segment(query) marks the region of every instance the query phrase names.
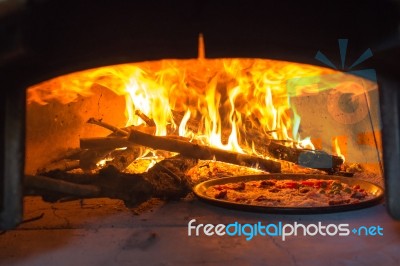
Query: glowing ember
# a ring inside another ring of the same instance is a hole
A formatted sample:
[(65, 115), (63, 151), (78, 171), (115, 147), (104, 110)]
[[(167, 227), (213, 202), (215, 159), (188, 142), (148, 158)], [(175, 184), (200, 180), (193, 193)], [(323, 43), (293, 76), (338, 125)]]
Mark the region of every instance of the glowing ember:
[[(200, 143), (242, 153), (255, 153), (254, 144), (246, 140), (246, 136), (254, 128), (269, 135), (273, 139), (285, 140), (301, 148), (315, 149), (309, 138), (300, 138), (299, 131), (301, 118), (290, 104), (286, 83), (291, 79), (337, 73), (325, 68), (288, 62), (258, 59), (219, 59), (211, 60), (202, 58), (187, 60), (167, 60), (119, 65), (98, 68), (62, 76), (28, 88), (28, 103), (46, 104), (50, 101), (55, 100), (65, 103), (73, 102), (80, 96), (89, 96), (93, 94), (92, 85), (98, 84), (126, 98), (126, 125), (142, 126), (146, 122), (134, 113), (139, 110), (155, 122), (155, 135), (164, 136), (172, 132)], [(196, 128), (188, 126), (190, 121), (195, 121)], [(180, 122), (176, 118), (177, 114), (181, 115)]]
[(100, 168), (104, 167), (107, 163), (108, 162), (112, 161), (114, 159), (110, 157), (106, 157), (108, 158), (105, 158), (96, 163), (96, 166)]

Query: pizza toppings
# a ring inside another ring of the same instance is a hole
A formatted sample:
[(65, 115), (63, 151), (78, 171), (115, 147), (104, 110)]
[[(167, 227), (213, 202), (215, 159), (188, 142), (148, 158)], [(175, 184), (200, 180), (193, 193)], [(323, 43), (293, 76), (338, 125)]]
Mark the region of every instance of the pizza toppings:
[(272, 188), (268, 190), (268, 191), (272, 193), (276, 193), (282, 191), (278, 188)]
[(373, 196), (358, 185), (352, 186), (337, 180), (321, 180), (317, 179), (297, 180), (292, 180), (288, 179), (282, 180), (268, 179), (270, 180), (261, 180), (233, 183), (229, 183), (222, 185), (215, 185), (207, 188), (206, 194), (213, 198), (245, 204), (276, 207), (315, 207), (343, 205), (355, 203), (372, 198)]
[(222, 190), (220, 191), (215, 194), (215, 198), (217, 199), (221, 199), (225, 198), (227, 194), (227, 190)]
[(298, 191), (301, 193), (307, 193), (311, 190), (308, 188), (302, 188)]

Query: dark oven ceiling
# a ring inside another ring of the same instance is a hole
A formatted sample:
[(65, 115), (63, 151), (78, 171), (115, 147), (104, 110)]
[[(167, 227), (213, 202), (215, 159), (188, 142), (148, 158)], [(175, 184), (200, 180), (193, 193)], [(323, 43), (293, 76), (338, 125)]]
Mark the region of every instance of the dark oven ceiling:
[(163, 1), (37, 1), (21, 1), (19, 6), (2, 15), (2, 39), (8, 40), (0, 46), (0, 54), (11, 75), (17, 72), (17, 76), (25, 75), (30, 82), (37, 82), (64, 73), (102, 65), (167, 58), (195, 58), (197, 54), (197, 37), (199, 33), (204, 33), (206, 48), (206, 56), (210, 58), (225, 57), (258, 57), (319, 64), (314, 58), (316, 51), (321, 50), (329, 57), (339, 61), (337, 39), (342, 38), (350, 39), (347, 61), (354, 61), (367, 48), (371, 48), (375, 53), (396, 46), (399, 19), (398, 6), (394, 1), (337, 1), (331, 2), (311, 1), (303, 2), (281, 1)]

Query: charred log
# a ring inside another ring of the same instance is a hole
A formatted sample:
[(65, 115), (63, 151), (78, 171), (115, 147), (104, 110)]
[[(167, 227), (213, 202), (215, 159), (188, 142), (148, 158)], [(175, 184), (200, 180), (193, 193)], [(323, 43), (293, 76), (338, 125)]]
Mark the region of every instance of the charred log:
[(137, 159), (141, 152), (139, 147), (126, 147), (126, 149), (122, 150), (115, 150), (110, 153), (110, 158), (114, 158), (110, 161), (106, 162), (106, 165), (111, 165), (113, 166), (120, 171), (122, 171), (127, 167), (136, 159)]
[(281, 166), (279, 162), (274, 161), (254, 156), (227, 151), (203, 145), (191, 143), (186, 141), (151, 135), (138, 131), (132, 130), (128, 139), (130, 142), (157, 150), (163, 150), (180, 153), (183, 156), (195, 159), (211, 160), (213, 159), (224, 162), (250, 167), (258, 167), (261, 169), (274, 173), (279, 173), (281, 170)]
[[(344, 160), (340, 157), (332, 155), (320, 150), (309, 150), (292, 148), (279, 143), (280, 142), (292, 142), (293, 141), (281, 140), (274, 140), (269, 134), (275, 131), (263, 132), (257, 129), (247, 126), (247, 130), (241, 129), (239, 130), (241, 135), (249, 144), (254, 143), (256, 151), (262, 154), (271, 156), (274, 158), (291, 162), (301, 166), (325, 171), (329, 173), (338, 172)], [(187, 123), (187, 127), (194, 132), (198, 132), (198, 126), (200, 122), (193, 118), (190, 118)], [(183, 118), (183, 114), (173, 111), (175, 121), (178, 125)], [(230, 132), (223, 132), (222, 133), (223, 142), (228, 139)], [(253, 121), (249, 124), (257, 123)]]
[[(147, 130), (148, 135), (140, 131), (135, 126), (128, 129), (135, 133), (140, 137), (127, 137), (81, 139), (81, 148), (93, 148), (98, 147), (117, 148), (129, 146), (129, 142), (133, 142), (137, 144), (156, 149), (161, 149), (169, 151), (178, 152), (185, 156), (200, 159), (215, 159), (225, 162), (253, 167), (258, 164), (260, 168), (271, 172), (280, 171), (274, 164), (276, 162), (260, 158), (255, 156), (239, 154), (225, 151), (198, 144), (194, 144), (183, 140), (180, 143), (179, 138), (173, 138), (173, 136), (165, 137), (158, 137), (150, 135), (155, 127), (150, 127), (151, 131)], [(254, 143), (257, 151), (263, 154), (267, 154), (274, 158), (291, 162), (301, 166), (325, 171), (329, 173), (339, 172), (344, 160), (341, 157), (329, 154), (320, 150), (312, 150), (300, 149), (289, 147), (269, 138), (267, 134), (251, 129), (246, 132), (246, 141), (249, 143)], [(201, 123), (194, 119), (189, 119), (187, 125), (190, 130), (197, 132)], [(183, 114), (173, 111), (175, 122), (179, 124), (183, 118)], [(150, 123), (154, 122), (149, 118), (145, 117)], [(100, 126), (104, 123), (100, 121)], [(106, 127), (111, 127), (107, 123)], [(124, 128), (124, 133), (128, 130)]]
[(128, 207), (133, 207), (148, 200), (153, 197), (169, 200), (174, 200), (185, 196), (191, 191), (192, 185), (190, 178), (185, 175), (186, 171), (197, 163), (197, 160), (179, 157), (175, 157), (161, 161), (154, 165), (148, 172), (141, 174), (136, 174), (122, 173), (118, 169), (111, 165), (101, 170), (96, 174), (74, 174), (61, 171), (52, 171), (41, 176), (25, 176), (25, 187), (26, 191), (33, 191), (45, 198), (49, 198), (54, 201), (67, 197), (82, 198), (105, 197), (123, 200)]
[(67, 159), (63, 159), (58, 161), (53, 162), (38, 170), (38, 174), (54, 171), (67, 171), (75, 169), (80, 167), (80, 160), (73, 160)]
[(132, 143), (127, 140), (127, 138), (121, 137), (100, 137), (96, 138), (81, 138), (80, 141), (80, 148), (83, 149), (109, 149), (110, 151), (116, 148), (128, 147), (133, 145)]
[(340, 171), (340, 167), (344, 162), (342, 158), (338, 156), (331, 155), (323, 151), (317, 150), (311, 150), (299, 149), (288, 147), (278, 143), (272, 141), (268, 146), (268, 150), (269, 154), (275, 158), (287, 161), (292, 162), (301, 166), (325, 171), (329, 173), (332, 173)]
[(113, 149), (107, 148), (92, 148), (94, 149), (84, 150), (83, 151), (80, 158), (80, 168), (85, 171), (92, 170), (97, 168), (97, 163), (108, 155), (114, 148)]
[(94, 185), (82, 184), (78, 184), (62, 180), (59, 180), (44, 176), (35, 176), (27, 175), (24, 180), (25, 186), (31, 189), (45, 190), (49, 191), (54, 192), (76, 196), (83, 197), (98, 197), (101, 191), (99, 187)]

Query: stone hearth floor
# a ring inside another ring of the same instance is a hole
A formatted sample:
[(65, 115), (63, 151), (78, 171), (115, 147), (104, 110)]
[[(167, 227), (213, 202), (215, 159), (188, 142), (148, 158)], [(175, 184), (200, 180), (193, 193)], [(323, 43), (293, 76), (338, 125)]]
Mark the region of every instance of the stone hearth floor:
[[(353, 265), (400, 265), (400, 222), (393, 220), (388, 214), (383, 204), (364, 209), (338, 213), (307, 215), (254, 213), (223, 209), (193, 199), (164, 203), (156, 201), (135, 210), (126, 208), (120, 200), (96, 199), (49, 204), (36, 197), (26, 197), (25, 202), (24, 220), (38, 219), (21, 224), (18, 228), (0, 233), (0, 265), (170, 265)], [(306, 224), (322, 222), (322, 225), (348, 223), (350, 229), (361, 226), (382, 226), (384, 236), (358, 236), (352, 233), (348, 236), (290, 236), (284, 241), (278, 236), (256, 236), (248, 242), (244, 236), (188, 236), (188, 220), (197, 219), (196, 223), (229, 224), (235, 222), (255, 224), (259, 221), (264, 224), (281, 222), (284, 224), (296, 222)]]

